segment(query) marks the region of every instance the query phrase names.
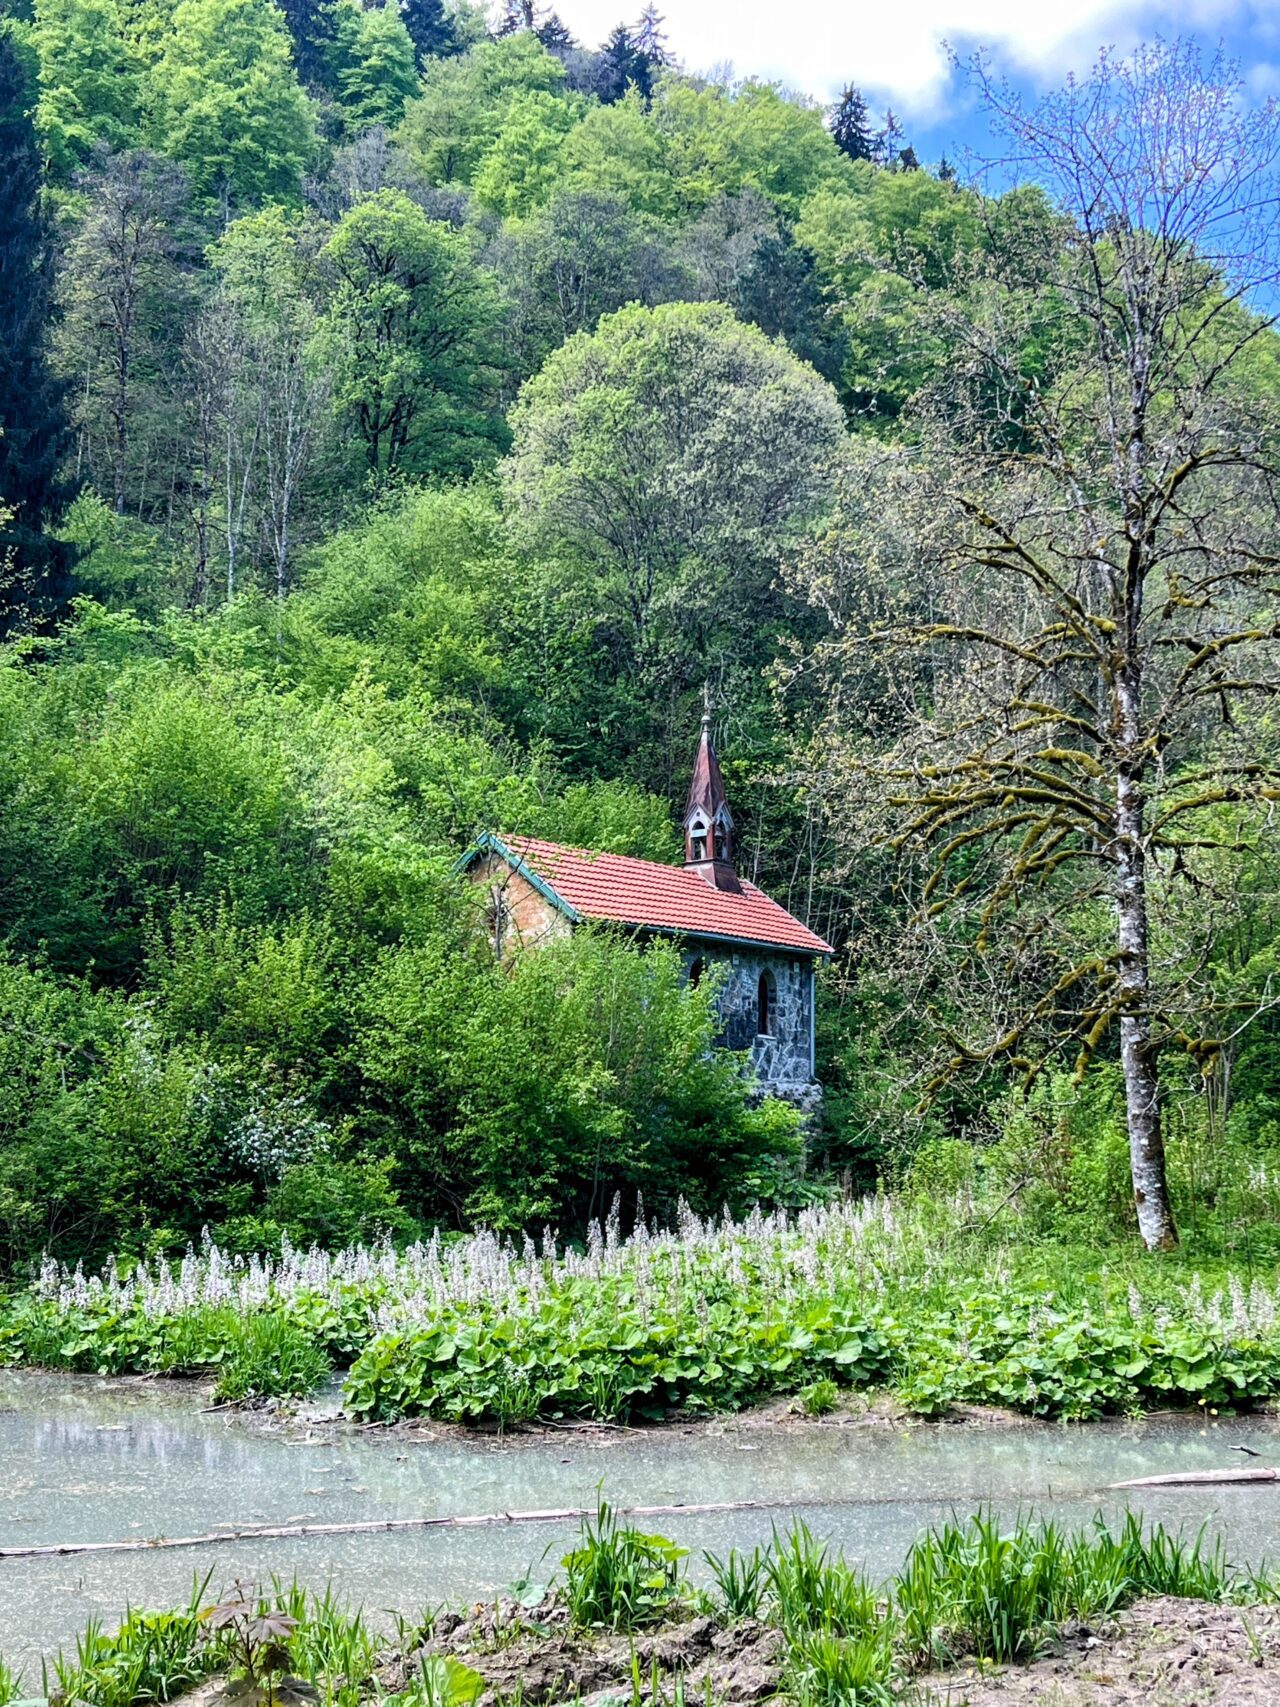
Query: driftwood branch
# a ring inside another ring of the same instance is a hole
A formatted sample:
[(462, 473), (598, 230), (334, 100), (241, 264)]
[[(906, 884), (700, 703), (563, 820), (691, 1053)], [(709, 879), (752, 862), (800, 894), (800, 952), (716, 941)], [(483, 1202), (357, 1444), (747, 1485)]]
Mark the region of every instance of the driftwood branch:
[(1109, 1485), (1109, 1491), (1136, 1488), (1170, 1486), (1202, 1486), (1280, 1482), (1280, 1469), (1264, 1467), (1176, 1472), (1123, 1481)]
[[(302, 1523), (225, 1529), (193, 1536), (42, 1544), (0, 1547), (0, 1560), (162, 1550), (206, 1546), (241, 1541), (306, 1539), (310, 1537), (579, 1521), (596, 1515), (595, 1506), (451, 1516), (435, 1516), (325, 1523)], [(702, 1503), (646, 1505), (616, 1508), (620, 1516), (645, 1518), (712, 1514), (753, 1510), (790, 1510), (811, 1507), (901, 1505), (898, 1497), (872, 1498), (753, 1499)], [(912, 1504), (954, 1505), (953, 1497), (912, 1500)]]

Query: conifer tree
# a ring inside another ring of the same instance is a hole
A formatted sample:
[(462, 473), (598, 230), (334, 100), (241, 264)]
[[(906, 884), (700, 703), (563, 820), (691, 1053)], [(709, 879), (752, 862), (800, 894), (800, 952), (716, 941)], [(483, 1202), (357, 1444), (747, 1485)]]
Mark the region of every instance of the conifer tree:
[(550, 52), (559, 56), (566, 54), (577, 48), (578, 44), (571, 31), (555, 11), (551, 11), (537, 26), (534, 32), (544, 47)]
[(851, 84), (846, 86), (839, 99), (831, 110), (829, 122), (832, 136), (838, 148), (850, 158), (856, 160), (873, 161), (877, 154), (877, 139), (871, 127), (867, 105), (859, 89)]
[(447, 56), (458, 49), (457, 37), (442, 0), (400, 0), (400, 9), (404, 24), (414, 45), (419, 67), (429, 58)]
[(292, 41), (294, 62), (300, 82), (311, 88), (328, 87), (331, 75), (331, 61), (336, 31), (333, 0), (276, 0), (286, 20)]
[(0, 562), (7, 565), (0, 580), (0, 633), (47, 618), (65, 601), (69, 582), (69, 551), (44, 531), (58, 500), (58, 465), (67, 437), (62, 388), (51, 373), (46, 353), (51, 301), (51, 233), (41, 209), (39, 152), (30, 112), (33, 90), (10, 31), (0, 26)]
[(611, 104), (623, 99), (629, 87), (634, 86), (645, 101), (650, 100), (658, 76), (668, 61), (661, 27), (662, 19), (653, 6), (648, 5), (636, 26), (617, 25), (601, 48), (601, 62), (597, 92), (604, 103)]
[(515, 34), (521, 31), (535, 31), (537, 24), (536, 8), (533, 0), (504, 0), (503, 13), (494, 33), (499, 38)]

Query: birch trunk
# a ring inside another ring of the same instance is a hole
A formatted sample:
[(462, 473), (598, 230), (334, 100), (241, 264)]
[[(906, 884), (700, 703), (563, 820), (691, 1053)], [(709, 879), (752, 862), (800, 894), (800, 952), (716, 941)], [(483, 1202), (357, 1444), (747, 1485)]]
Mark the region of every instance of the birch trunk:
[[(1118, 967), (1121, 1003), (1120, 1039), (1132, 1181), (1140, 1236), (1149, 1250), (1171, 1250), (1179, 1242), (1168, 1193), (1157, 1058), (1151, 1025), (1151, 982), (1146, 879), (1145, 806), (1140, 769), (1123, 762), (1118, 772), (1116, 805), (1117, 863), (1116, 899)], [(1118, 685), (1117, 708), (1125, 746), (1132, 752), (1137, 743), (1139, 719), (1137, 686), (1125, 676)]]

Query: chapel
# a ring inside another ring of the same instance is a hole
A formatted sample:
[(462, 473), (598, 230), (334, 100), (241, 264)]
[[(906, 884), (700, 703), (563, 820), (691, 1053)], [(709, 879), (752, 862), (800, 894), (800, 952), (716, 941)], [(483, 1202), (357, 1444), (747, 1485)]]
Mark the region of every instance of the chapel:
[(579, 849), (525, 836), (482, 835), (464, 857), (461, 868), (488, 891), (488, 920), (495, 951), (501, 955), (537, 946), (588, 921), (622, 925), (640, 936), (664, 936), (678, 942), (688, 977), (696, 983), (714, 966), (722, 972), (717, 1004), (722, 1024), (720, 1046), (748, 1053), (758, 1089), (812, 1109), (818, 1101), (814, 1051), (815, 967), (832, 952), (830, 945), (737, 872), (733, 820), (711, 735), (711, 718), (704, 714), (683, 821), (685, 857), (681, 866)]

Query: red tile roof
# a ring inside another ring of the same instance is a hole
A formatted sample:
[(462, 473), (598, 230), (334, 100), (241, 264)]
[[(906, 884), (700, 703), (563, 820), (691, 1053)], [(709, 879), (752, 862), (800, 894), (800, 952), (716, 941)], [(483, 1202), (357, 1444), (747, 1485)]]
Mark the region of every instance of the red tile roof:
[(744, 879), (739, 893), (715, 889), (694, 871), (615, 854), (590, 852), (532, 838), (487, 838), (489, 845), (516, 857), (581, 918), (619, 922), (689, 935), (792, 950), (809, 955), (830, 955), (832, 947)]

